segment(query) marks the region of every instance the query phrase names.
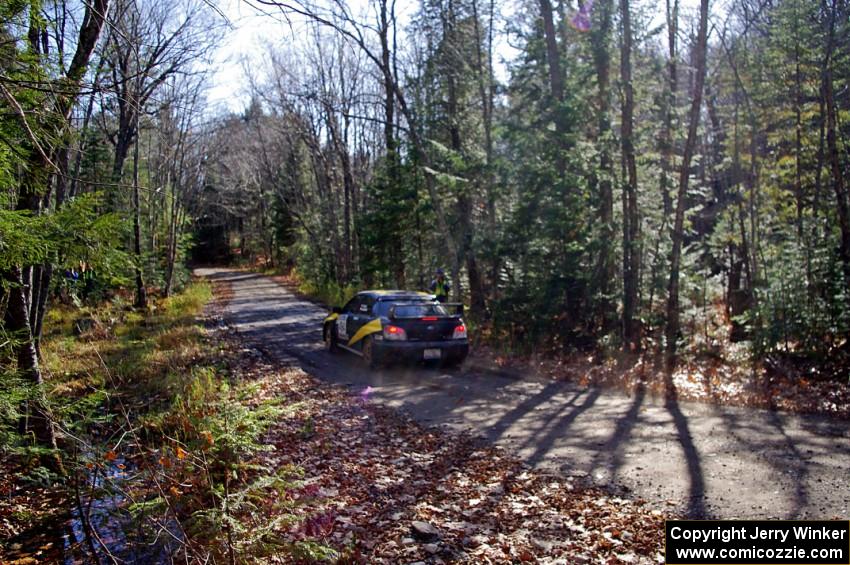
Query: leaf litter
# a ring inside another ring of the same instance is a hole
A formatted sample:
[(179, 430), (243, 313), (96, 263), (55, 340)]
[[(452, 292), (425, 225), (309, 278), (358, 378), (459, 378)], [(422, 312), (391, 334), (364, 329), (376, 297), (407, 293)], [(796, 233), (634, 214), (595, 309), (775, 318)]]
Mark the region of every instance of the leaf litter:
[[(257, 403), (269, 398), (296, 407), (272, 426), (264, 441), (275, 448), (260, 455), (260, 463), (273, 469), (293, 464), (303, 470), (304, 482), (289, 493), (304, 519), (277, 533), (283, 539), (295, 541), (312, 538), (338, 551), (342, 562), (367, 563), (657, 563), (663, 561), (664, 515), (644, 501), (621, 498), (605, 491), (579, 484), (578, 479), (533, 471), (513, 456), (472, 436), (443, 429), (425, 427), (397, 411), (369, 401), (369, 389), (353, 391), (321, 382), (295, 366), (280, 368), (265, 360), (249, 355), (242, 376), (260, 381)], [(287, 556), (272, 557), (276, 562), (287, 562)]]

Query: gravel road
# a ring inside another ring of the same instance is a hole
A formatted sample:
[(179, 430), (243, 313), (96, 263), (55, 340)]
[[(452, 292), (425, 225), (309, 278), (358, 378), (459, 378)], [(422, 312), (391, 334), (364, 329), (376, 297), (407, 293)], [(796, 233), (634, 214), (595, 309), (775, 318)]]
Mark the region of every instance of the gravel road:
[(784, 413), (741, 408), (727, 408), (664, 400), (532, 378), (522, 378), (463, 369), (448, 372), (420, 367), (369, 371), (355, 355), (332, 355), (322, 350), (321, 325), (325, 310), (294, 295), (269, 277), (234, 270), (205, 268), (195, 274), (231, 283), (234, 295), (226, 308), (225, 319), (253, 345), (282, 362), (296, 361), (308, 372), (328, 382), (345, 385), (358, 393), (368, 386), (373, 388), (370, 398), (405, 411), (422, 423), (474, 431), (538, 468), (606, 485), (666, 508), (696, 517), (729, 518), (850, 518), (850, 426), (845, 422), (817, 416), (796, 416)]

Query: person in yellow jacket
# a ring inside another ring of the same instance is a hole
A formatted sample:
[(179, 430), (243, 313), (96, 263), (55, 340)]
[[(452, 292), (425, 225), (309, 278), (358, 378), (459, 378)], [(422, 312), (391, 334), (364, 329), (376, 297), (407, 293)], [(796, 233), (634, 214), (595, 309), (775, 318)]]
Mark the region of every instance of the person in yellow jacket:
[(444, 271), (440, 268), (438, 268), (435, 273), (435, 278), (431, 283), (429, 289), (436, 297), (437, 301), (443, 303), (447, 301), (451, 287), (450, 283), (446, 280)]

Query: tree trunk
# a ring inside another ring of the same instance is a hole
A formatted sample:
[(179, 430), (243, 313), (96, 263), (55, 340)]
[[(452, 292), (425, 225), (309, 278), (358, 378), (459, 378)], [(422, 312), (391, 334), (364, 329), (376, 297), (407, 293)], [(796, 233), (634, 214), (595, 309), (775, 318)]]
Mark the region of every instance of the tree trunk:
[(559, 51), (552, 7), (549, 0), (539, 0), (541, 15), (543, 19), (550, 87), (554, 108), (554, 118), (558, 151), (556, 155), (556, 167), (559, 181), (563, 182), (566, 170), (565, 151), (566, 124), (564, 122), (561, 105), (564, 99), (564, 79), (560, 61)]
[[(43, 331), (43, 321), (45, 316), (54, 266), (50, 261), (35, 269), (38, 279), (31, 297), (30, 314), (31, 327), (34, 343), (37, 353), (41, 357), (40, 343)], [(70, 152), (67, 144), (58, 148), (55, 152), (54, 161), (59, 169), (54, 179), (56, 185), (55, 196), (55, 206), (57, 211), (63, 206), (66, 199)], [(49, 199), (49, 192), (44, 196), (46, 209)]]
[(487, 50), (486, 61), (481, 47), (485, 42), (480, 29), (478, 7), (478, 0), (472, 0), (473, 22), (475, 31), (478, 87), (481, 109), (485, 148), (484, 184), (486, 197), (487, 221), (487, 239), (491, 246), (490, 250), (489, 297), (492, 300), (496, 298), (498, 290), (498, 275), (500, 268), (500, 257), (494, 246), (497, 236), (496, 199), (494, 187), (495, 181), (493, 171), (493, 141), (492, 136), (494, 88), (492, 57), (494, 6), (494, 0), (490, 0), (488, 11), (488, 23), (486, 43)]
[(660, 179), (659, 186), (662, 199), (662, 219), (655, 243), (654, 253), (655, 257), (651, 270), (651, 282), (648, 309), (652, 313), (658, 277), (658, 273), (662, 273), (664, 260), (660, 251), (663, 238), (667, 235), (672, 212), (672, 202), (670, 192), (670, 182), (673, 165), (673, 158), (675, 154), (674, 125), (676, 113), (676, 96), (678, 84), (677, 45), (679, 0), (665, 0), (665, 12), (667, 27), (667, 74), (662, 104), (663, 112), (663, 125), (659, 141), (659, 147), (661, 155), (660, 166)]
[[(119, 130), (116, 137), (116, 142), (114, 148), (115, 153), (113, 162), (112, 179), (114, 183), (120, 184), (123, 178), (123, 169), (135, 136), (133, 125), (135, 121), (128, 124), (121, 118), (119, 121)], [(116, 191), (121, 187), (115, 187)]]
[(39, 293), (33, 297), (34, 302), (32, 306), (33, 312), (33, 320), (32, 329), (34, 342), (37, 353), (41, 357), (40, 343), (43, 331), (43, 323), (48, 301), (50, 285), (54, 268), (53, 263), (47, 263), (41, 266), (40, 273)]
[(616, 314), (609, 297), (611, 290), (611, 283), (615, 278), (615, 267), (613, 257), (613, 242), (615, 237), (613, 191), (612, 181), (614, 177), (613, 160), (611, 156), (610, 79), (610, 64), (609, 41), (613, 0), (602, 0), (597, 9), (600, 13), (598, 22), (590, 34), (594, 64), (597, 78), (597, 123), (596, 142), (599, 152), (599, 166), (592, 179), (599, 195), (599, 206), (598, 211), (601, 230), (600, 237), (601, 246), (595, 272), (595, 286), (601, 298), (597, 302), (597, 317), (600, 321), (602, 333), (606, 335), (616, 322)]
[(544, 31), (546, 46), (546, 52), (549, 75), (551, 94), (556, 103), (562, 102), (564, 95), (564, 85), (563, 72), (561, 68), (559, 51), (552, 7), (549, 0), (539, 0), (544, 26)]
[[(803, 102), (800, 42), (798, 35), (799, 21), (795, 19), (795, 44), (794, 48), (795, 68), (795, 95), (794, 99), (795, 117), (795, 169), (794, 190), (796, 206), (796, 222), (798, 239), (802, 243), (804, 233), (803, 218), (804, 199), (802, 177), (802, 110)], [(808, 246), (806, 251), (808, 258)]]
[(822, 185), (825, 156), (826, 134), (826, 115), (825, 100), (823, 83), (819, 90), (818, 104), (819, 108), (818, 113), (818, 126), (819, 134), (816, 161), (814, 191), (812, 202), (812, 240), (817, 241), (819, 232), (817, 220), (820, 214), (820, 207), (822, 194)]
[(333, 114), (333, 108), (327, 103), (325, 109), (327, 123), (332, 142), (340, 162), (342, 170), (343, 190), (343, 254), (341, 284), (347, 284), (351, 282), (353, 272), (352, 253), (352, 207), (351, 202), (354, 189), (354, 182), (347, 140), (347, 124), (341, 135), (336, 118)]
[(172, 189), (171, 202), (169, 207), (169, 228), (167, 240), (166, 259), (166, 275), (163, 296), (166, 297), (170, 296), (172, 290), (174, 270), (176, 259), (177, 240), (179, 236), (178, 231), (178, 197), (177, 180), (180, 176), (175, 176), (175, 180), (172, 184)]
[(842, 167), (840, 150), (838, 146), (837, 120), (833, 81), (833, 57), (835, 45), (835, 23), (837, 7), (833, 0), (829, 15), (827, 43), (824, 66), (822, 74), (823, 93), (826, 111), (826, 131), (827, 153), (833, 180), (833, 185), (836, 201), (840, 234), (840, 256), (843, 269), (845, 285), (850, 289), (850, 213), (844, 175)]
[(621, 78), (623, 90), (621, 143), (626, 177), (623, 188), (623, 286), (624, 290), (622, 323), (623, 331), (623, 348), (630, 351), (638, 351), (640, 347), (639, 330), (634, 318), (637, 310), (638, 280), (640, 257), (638, 246), (637, 174), (633, 135), (634, 92), (632, 83), (631, 66), (632, 36), (629, 0), (620, 0), (620, 6), (623, 36), (621, 54)]
[[(39, 443), (55, 449), (57, 445), (51, 417), (47, 409), (43, 392), (40, 388), (43, 382), (36, 347), (30, 327), (25, 287), (20, 267), (13, 267), (2, 274), (4, 286), (8, 289), (8, 301), (4, 321), (7, 330), (19, 340), (16, 349), (17, 367), (19, 375), (26, 381), (37, 387), (34, 398), (29, 401), (27, 407), (28, 418), (26, 422), (25, 431), (31, 431)], [(52, 459), (56, 469), (59, 469), (58, 459)]]
[[(392, 54), (389, 43), (389, 34), (390, 24), (388, 13), (387, 0), (381, 0), (379, 8), (380, 12), (380, 24), (379, 33), (381, 48), (381, 60), (384, 82), (384, 143), (387, 154), (388, 182), (392, 188), (399, 188), (400, 181), (399, 174), (399, 162), (395, 138), (395, 87), (392, 60)], [(403, 243), (402, 238), (393, 238), (390, 245), (391, 260), (395, 282), (398, 288), (404, 289), (406, 285), (405, 267), (403, 257)]]
[[(347, 172), (344, 170), (348, 183), (346, 186), (349, 209), (346, 221), (350, 236), (350, 264), (352, 272), (357, 272), (360, 258), (357, 223), (359, 218), (358, 201), (358, 191), (356, 175), (356, 162), (352, 164), (351, 156), (347, 152), (346, 155), (347, 166), (344, 162), (344, 167), (347, 167)], [(347, 113), (343, 117), (343, 141), (344, 147), (348, 148), (350, 141), (351, 119)]]
[(692, 103), (690, 108), (688, 132), (683, 152), (676, 203), (673, 231), (673, 243), (670, 260), (670, 276), (668, 288), (665, 335), (666, 343), (665, 362), (669, 371), (675, 367), (677, 355), (677, 342), (679, 334), (679, 283), (685, 207), (692, 156), (696, 142), (706, 70), (707, 25), (709, 6), (709, 0), (701, 0), (699, 26), (695, 55), (696, 63), (694, 89)]
[(661, 166), (661, 189), (664, 213), (664, 220), (668, 219), (672, 212), (672, 202), (669, 189), (670, 177), (674, 152), (673, 126), (676, 109), (676, 96), (678, 84), (677, 47), (678, 21), (678, 13), (679, 7), (678, 0), (674, 0), (671, 7), (670, 0), (666, 0), (666, 13), (668, 37), (668, 46), (667, 77), (664, 104), (664, 124), (661, 136), (661, 151), (662, 155)]
[(68, 193), (68, 198), (73, 198), (77, 193), (79, 189), (79, 179), (82, 163), (82, 158), (87, 146), (87, 141), (86, 137), (88, 133), (90, 120), (93, 113), (95, 99), (100, 85), (100, 74), (106, 57), (102, 55), (94, 73), (94, 80), (91, 92), (89, 96), (82, 124), (79, 133), (79, 146), (74, 159), (74, 168)]
[(343, 140), (342, 147), (339, 151), (340, 155), (343, 172), (344, 198), (343, 222), (344, 244), (345, 277), (343, 282), (348, 285), (351, 281), (353, 272), (353, 257), (354, 253), (353, 246), (352, 213), (352, 204), (354, 180), (352, 175), (350, 159), (348, 152), (347, 140)]
[[(140, 308), (147, 308), (147, 295), (144, 281), (142, 252), (141, 243), (141, 221), (139, 175), (139, 149), (140, 139), (136, 135), (136, 142), (134, 147), (133, 162), (133, 224), (135, 267), (136, 296), (135, 305)], [(136, 129), (138, 132), (138, 112), (136, 112)]]
[[(470, 303), (470, 313), (473, 318), (480, 319), (485, 311), (484, 292), (481, 278), (473, 248), (473, 230), (472, 212), (473, 206), (472, 199), (468, 193), (470, 189), (468, 184), (460, 189), (457, 199), (457, 214), (460, 231), (459, 263), (465, 263), (469, 285)], [(447, 71), (447, 116), (451, 151), (460, 157), (463, 153), (463, 148), (459, 124), (460, 118), (458, 107), (457, 88), (459, 65), (449, 64)], [(445, 34), (449, 44), (454, 44), (458, 41), (455, 32), (455, 15), (450, 1), (445, 21)]]

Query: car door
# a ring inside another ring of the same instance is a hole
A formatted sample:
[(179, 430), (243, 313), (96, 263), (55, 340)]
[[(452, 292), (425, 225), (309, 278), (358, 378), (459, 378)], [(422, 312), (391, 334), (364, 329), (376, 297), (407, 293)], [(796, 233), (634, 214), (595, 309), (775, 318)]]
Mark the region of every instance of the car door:
[(371, 310), (369, 297), (365, 296), (357, 296), (352, 306), (352, 311), (347, 320), (347, 331), (349, 340), (354, 336), (360, 328), (371, 320)]
[(350, 326), (350, 319), (355, 310), (358, 306), (359, 301), (359, 297), (354, 297), (344, 306), (336, 321), (337, 336), (341, 344), (347, 344), (348, 341), (353, 334), (349, 334), (348, 330)]

